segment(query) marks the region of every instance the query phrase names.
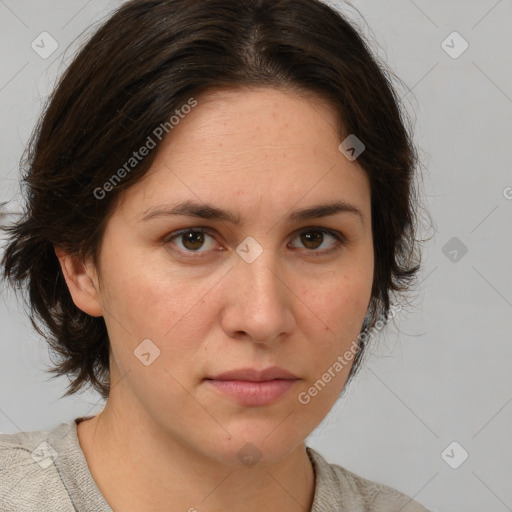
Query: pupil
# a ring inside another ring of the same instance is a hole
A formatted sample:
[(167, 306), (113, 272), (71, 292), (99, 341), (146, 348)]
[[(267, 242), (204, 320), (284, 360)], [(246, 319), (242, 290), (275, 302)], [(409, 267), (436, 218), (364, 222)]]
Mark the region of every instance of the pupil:
[(184, 246), (192, 250), (197, 249), (201, 247), (204, 241), (203, 239), (204, 237), (203, 233), (197, 232), (189, 232), (183, 235), (185, 238), (184, 242)]
[[(302, 240), (303, 244), (308, 248), (315, 248), (319, 245), (321, 245), (322, 232), (316, 231), (314, 232), (307, 232), (304, 236), (303, 234)], [(313, 247), (310, 247), (311, 242), (313, 242)], [(315, 242), (320, 242), (320, 243), (315, 245)], [(314, 233), (314, 235), (311, 234)]]
[[(195, 250), (200, 248), (204, 242), (204, 234), (200, 232), (189, 232), (183, 235), (184, 239), (183, 240), (184, 246), (191, 250)], [(323, 234), (318, 231), (313, 232), (307, 232), (302, 234), (301, 237), (303, 243), (305, 247), (310, 248), (315, 248), (321, 245)]]

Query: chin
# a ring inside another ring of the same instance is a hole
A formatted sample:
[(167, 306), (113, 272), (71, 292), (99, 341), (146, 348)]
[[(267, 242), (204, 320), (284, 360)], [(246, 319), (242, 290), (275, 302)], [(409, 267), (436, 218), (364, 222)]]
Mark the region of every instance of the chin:
[(279, 426), (272, 422), (268, 422), (264, 425), (260, 422), (252, 422), (252, 424), (245, 423), (245, 427), (241, 422), (236, 428), (225, 427), (233, 437), (231, 437), (225, 432), (223, 438), (218, 440), (217, 446), (209, 445), (209, 455), (226, 465), (251, 468), (256, 465), (260, 467), (274, 464), (288, 455), (305, 440), (298, 435), (294, 436), (283, 425)]

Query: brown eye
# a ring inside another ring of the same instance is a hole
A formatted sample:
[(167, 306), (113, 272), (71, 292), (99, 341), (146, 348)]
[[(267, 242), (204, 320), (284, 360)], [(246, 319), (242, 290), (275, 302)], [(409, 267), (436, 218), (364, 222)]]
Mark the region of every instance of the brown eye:
[(205, 237), (204, 233), (200, 232), (188, 232), (181, 235), (181, 240), (183, 244), (188, 250), (192, 250), (194, 251), (201, 248), (204, 243), (204, 239)]
[[(310, 251), (322, 253), (329, 252), (339, 247), (344, 241), (344, 237), (339, 233), (322, 228), (316, 228), (300, 232), (299, 237), (300, 241), (304, 248)], [(322, 249), (322, 245), (330, 239), (335, 241)]]
[(311, 232), (305, 232), (301, 233), (301, 241), (307, 249), (317, 249), (321, 244), (325, 235), (319, 231), (313, 231)]
[[(172, 235), (165, 240), (166, 243), (171, 243), (178, 246), (178, 249), (183, 252), (205, 252), (209, 249), (203, 250), (199, 250), (205, 246), (208, 239), (214, 240), (212, 236), (208, 234), (208, 232), (202, 229), (186, 229)], [(181, 246), (177, 243), (172, 242), (175, 240), (181, 242)]]
[[(199, 228), (189, 228), (174, 233), (168, 236), (164, 241), (165, 244), (169, 244), (176, 247), (176, 251), (185, 255), (190, 255), (194, 253), (205, 255), (216, 247), (216, 240), (207, 229)], [(301, 231), (295, 239), (299, 239), (301, 244), (305, 251), (319, 256), (340, 249), (342, 245), (347, 241), (342, 233), (322, 228), (312, 228), (310, 229)]]

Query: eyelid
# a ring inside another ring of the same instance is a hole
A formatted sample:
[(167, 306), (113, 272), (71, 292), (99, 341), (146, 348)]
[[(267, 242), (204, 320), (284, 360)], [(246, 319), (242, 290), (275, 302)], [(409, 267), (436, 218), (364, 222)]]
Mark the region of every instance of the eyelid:
[(348, 242), (348, 240), (344, 233), (337, 230), (324, 227), (320, 226), (306, 226), (295, 231), (294, 234), (299, 234), (303, 232), (310, 232), (319, 231), (333, 238), (335, 242), (332, 248), (321, 250), (317, 250), (299, 249), (299, 251), (303, 252), (310, 256), (317, 257), (326, 256), (338, 251), (342, 249)]
[[(332, 252), (339, 250), (348, 243), (347, 237), (340, 231), (320, 226), (305, 226), (294, 231), (292, 235), (294, 237), (292, 240), (299, 234), (305, 232), (310, 232), (319, 231), (333, 238), (336, 242), (332, 248), (325, 250), (301, 249), (297, 249), (309, 254), (318, 256), (330, 254)], [(172, 240), (185, 233), (192, 232), (205, 234), (215, 239), (213, 234), (214, 230), (208, 227), (199, 226), (197, 227), (190, 227), (175, 231), (164, 237), (163, 242), (165, 244), (171, 243)], [(179, 249), (177, 250), (182, 254), (187, 254), (188, 257), (196, 258), (199, 256), (188, 256), (189, 255), (205, 253), (206, 254), (210, 251), (203, 251), (199, 250), (195, 251), (186, 251)]]
[[(210, 237), (216, 239), (212, 232), (211, 228), (203, 227), (190, 227), (175, 231), (164, 237), (163, 241), (163, 245), (171, 243), (171, 241), (183, 234), (189, 232), (202, 233), (210, 236)], [(194, 254), (206, 253), (208, 251), (185, 251), (178, 249), (179, 252), (183, 254), (183, 253)]]

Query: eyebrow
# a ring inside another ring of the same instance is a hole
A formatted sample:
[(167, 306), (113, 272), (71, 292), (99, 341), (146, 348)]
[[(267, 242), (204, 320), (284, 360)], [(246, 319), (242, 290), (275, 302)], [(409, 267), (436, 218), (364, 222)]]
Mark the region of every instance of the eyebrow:
[[(235, 225), (240, 225), (240, 216), (230, 211), (204, 203), (198, 203), (189, 200), (177, 204), (171, 207), (164, 205), (151, 208), (143, 213), (143, 215), (137, 222), (144, 222), (159, 217), (186, 216), (195, 217), (203, 219), (223, 221), (229, 222)], [(334, 215), (340, 213), (348, 213), (355, 214), (363, 225), (365, 218), (363, 214), (355, 205), (342, 201), (336, 201), (317, 205), (291, 212), (287, 217), (288, 222), (296, 222), (320, 218)]]

